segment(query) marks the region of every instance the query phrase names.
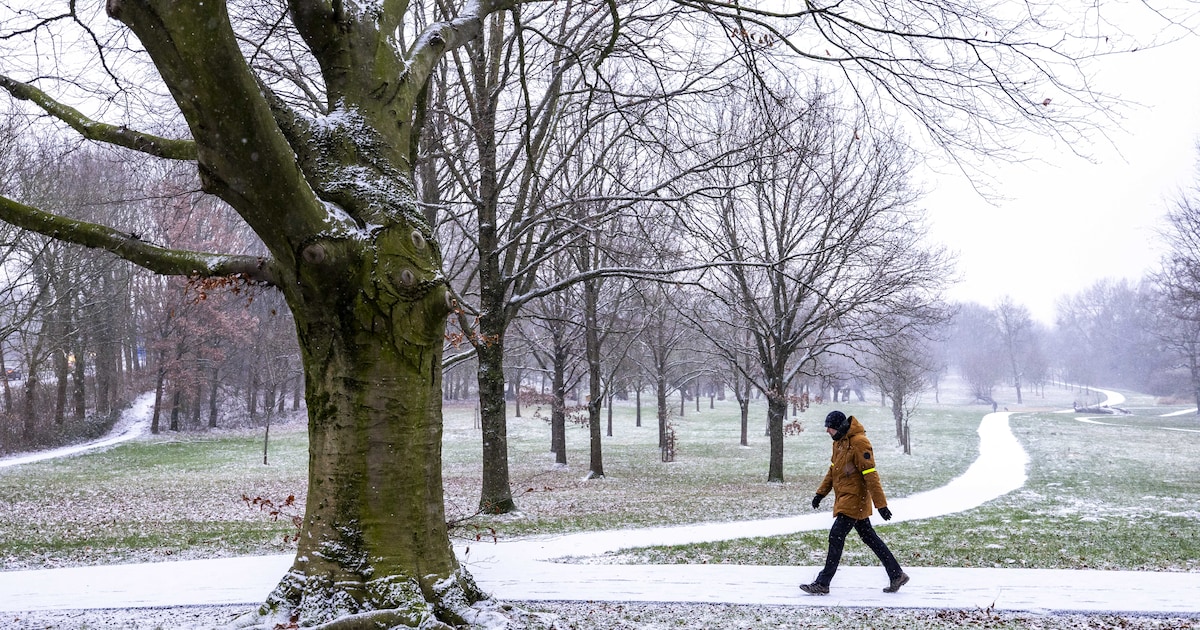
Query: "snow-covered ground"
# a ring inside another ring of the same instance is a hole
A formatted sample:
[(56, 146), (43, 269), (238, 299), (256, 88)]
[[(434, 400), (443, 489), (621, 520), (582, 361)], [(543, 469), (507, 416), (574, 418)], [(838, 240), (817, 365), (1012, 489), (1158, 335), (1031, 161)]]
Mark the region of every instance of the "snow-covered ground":
[[(886, 577), (881, 567), (842, 567), (828, 597), (803, 596), (796, 585), (811, 581), (820, 567), (811, 566), (653, 565), (588, 564), (585, 558), (632, 547), (722, 540), (826, 529), (831, 523), (827, 510), (794, 517), (738, 522), (594, 532), (531, 538), (458, 548), (460, 556), (482, 588), (507, 601), (552, 601), (680, 602), (788, 606), (836, 606), (1049, 612), (1100, 611), (1128, 614), (1200, 616), (1200, 574), (1110, 571), (907, 567), (913, 580), (897, 594), (883, 594)], [(193, 606), (255, 605), (261, 603), (291, 563), (289, 555), (9, 572), (0, 572), (0, 611), (17, 620), (21, 612), (93, 609), (98, 616), (114, 614), (111, 610)], [(929, 518), (970, 509), (1021, 487), (1025, 482), (1026, 453), (1009, 429), (1009, 412), (987, 414), (979, 425), (980, 455), (967, 471), (946, 486), (889, 502), (895, 516), (891, 522), (876, 521), (885, 539), (888, 523)], [(137, 425), (136, 415), (148, 412), (136, 405), (122, 424)], [(1109, 405), (1121, 404), (1119, 395), (1109, 392)], [(562, 557), (574, 557), (573, 564), (554, 561)]]

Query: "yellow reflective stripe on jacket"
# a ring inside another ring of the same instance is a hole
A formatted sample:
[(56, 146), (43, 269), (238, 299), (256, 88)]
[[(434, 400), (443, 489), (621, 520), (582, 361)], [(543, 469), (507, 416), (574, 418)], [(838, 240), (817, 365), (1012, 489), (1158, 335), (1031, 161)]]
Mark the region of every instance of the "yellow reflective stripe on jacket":
[(876, 472), (876, 468), (872, 468), (862, 471), (863, 476), (869, 473)]

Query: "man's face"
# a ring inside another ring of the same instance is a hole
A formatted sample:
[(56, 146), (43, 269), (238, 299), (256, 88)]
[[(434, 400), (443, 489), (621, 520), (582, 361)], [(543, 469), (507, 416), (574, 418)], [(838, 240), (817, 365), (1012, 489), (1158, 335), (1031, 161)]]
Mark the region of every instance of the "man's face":
[(827, 434), (831, 436), (831, 437), (835, 436), (837, 432), (836, 429), (835, 429), (831, 427), (827, 427), (826, 430)]

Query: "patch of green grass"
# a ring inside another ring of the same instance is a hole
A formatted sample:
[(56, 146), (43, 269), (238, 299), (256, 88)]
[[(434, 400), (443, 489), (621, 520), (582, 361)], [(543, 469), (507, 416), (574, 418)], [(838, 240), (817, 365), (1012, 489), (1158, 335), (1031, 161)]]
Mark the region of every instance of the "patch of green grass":
[[(632, 403), (615, 404), (612, 437), (603, 437), (605, 479), (588, 480), (588, 432), (578, 424), (567, 427), (568, 464), (556, 465), (549, 449), (550, 426), (530, 408), (509, 423), (510, 470), (519, 513), (497, 517), (477, 517), (456, 535), (472, 537), (480, 528), (506, 538), (523, 535), (811, 514), (809, 501), (827, 466), (831, 442), (821, 426), (825, 413), (836, 407), (861, 419), (873, 441), (885, 490), (892, 499), (937, 487), (962, 473), (978, 455), (978, 425), (987, 408), (947, 389), (940, 402), (926, 401), (911, 422), (913, 453), (906, 456), (894, 440), (895, 426), (888, 410), (875, 401), (819, 405), (795, 417), (807, 430), (785, 439), (785, 483), (767, 483), (768, 441), (764, 434), (765, 404), (752, 405), (748, 446), (739, 446), (740, 422), (736, 403), (727, 400), (671, 417), (677, 437), (676, 461), (661, 462), (654, 409), (645, 403), (639, 428)], [(1123, 405), (1137, 414), (1099, 418), (1116, 426), (1082, 423), (1075, 414), (1051, 413), (1087, 396), (1076, 391), (1050, 387), (1012, 409), (1011, 426), (1031, 457), (1026, 487), (968, 512), (923, 521), (876, 525), (899, 558), (908, 565), (1199, 570), (1200, 479), (1194, 477), (1200, 434), (1161, 430), (1200, 426), (1193, 416), (1164, 417), (1147, 396)], [(262, 430), (170, 434), (64, 459), (0, 469), (0, 546), (4, 569), (281, 552), (281, 539), (292, 527), (244, 504), (242, 494), (280, 501), (294, 493), (302, 502), (306, 488), (307, 436), (303, 419), (271, 427), (270, 465), (262, 465)], [(621, 558), (665, 562), (735, 562), (773, 564), (816, 564), (824, 558), (826, 531), (781, 537), (634, 551)], [(449, 515), (472, 515), (479, 501), (481, 439), (472, 404), (448, 404), (445, 409), (444, 474)], [(874, 556), (852, 536), (846, 547), (846, 564), (875, 564)]]
[(303, 497), (306, 482), (307, 442), (302, 421), (273, 428), (268, 467), (262, 464), (262, 435), (255, 431), (162, 435), (71, 457), (0, 469), (0, 561), (5, 570), (33, 568), (272, 553), (284, 551), (283, 536), (296, 533), (289, 519), (273, 520), (265, 513), (244, 503), (243, 495), (281, 500), (292, 494)]
[[(823, 428), (823, 418), (833, 405), (816, 406), (795, 417), (807, 430), (785, 438), (784, 483), (768, 483), (769, 442), (765, 434), (765, 404), (752, 406), (748, 447), (740, 446), (740, 418), (735, 402), (719, 400), (713, 409), (688, 407), (684, 417), (671, 420), (677, 439), (676, 461), (663, 464), (657, 445), (657, 428), (652, 407), (643, 407), (643, 426), (637, 427), (633, 405), (615, 405), (613, 436), (603, 438), (605, 479), (585, 480), (589, 469), (587, 433), (583, 427), (567, 427), (568, 464), (556, 465), (549, 449), (549, 424), (529, 411), (509, 423), (510, 472), (520, 514), (500, 517), (477, 517), (474, 522), (512, 537), (516, 535), (783, 516), (809, 511), (809, 502), (827, 467), (831, 443)], [(875, 404), (855, 402), (837, 406), (864, 423), (873, 442), (887, 491), (898, 497), (942, 485), (965, 470), (978, 454), (979, 407), (947, 407), (928, 412), (912, 422), (913, 455), (904, 455), (894, 437), (895, 427), (888, 410)], [(446, 482), (448, 502), (456, 514), (471, 514), (477, 506), (480, 485), (478, 455), (459, 451), (467, 443), (476, 451), (480, 448), (472, 407), (448, 407), (446, 413)]]
[(82, 530), (77, 522), (57, 527), (52, 524), (43, 525), (37, 532), (28, 536), (13, 536), (8, 531), (0, 540), (5, 570), (84, 564), (109, 564), (116, 557), (123, 563), (234, 556), (267, 553), (281, 553), (288, 548), (283, 537), (296, 534), (290, 523), (234, 522), (224, 521), (124, 522), (96, 524)]

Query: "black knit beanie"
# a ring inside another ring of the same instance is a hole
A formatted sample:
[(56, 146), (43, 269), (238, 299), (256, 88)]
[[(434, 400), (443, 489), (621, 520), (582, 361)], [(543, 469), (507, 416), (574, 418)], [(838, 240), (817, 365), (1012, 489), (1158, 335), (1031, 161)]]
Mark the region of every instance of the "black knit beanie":
[(835, 440), (841, 439), (848, 431), (850, 427), (849, 419), (840, 411), (834, 410), (827, 415), (824, 423), (826, 428), (833, 428), (837, 433), (831, 437)]

